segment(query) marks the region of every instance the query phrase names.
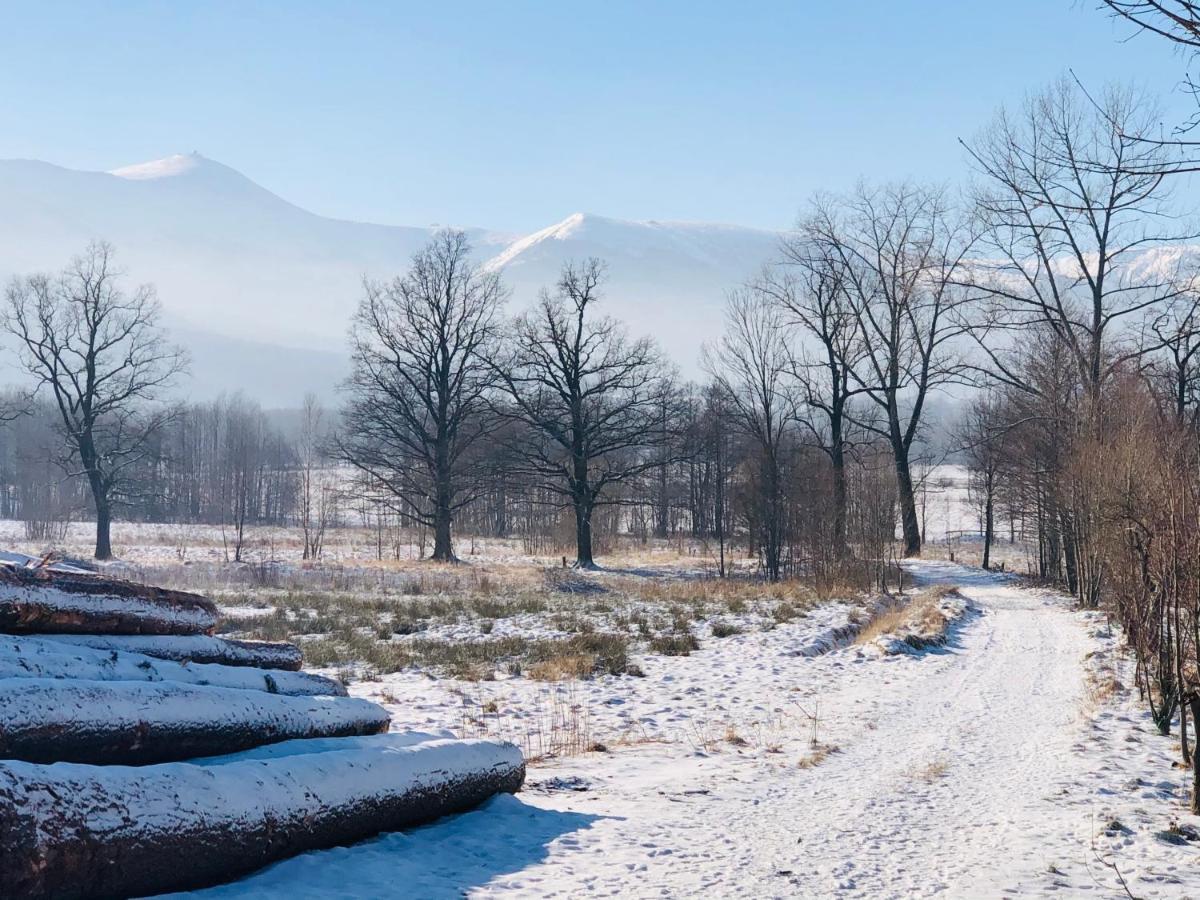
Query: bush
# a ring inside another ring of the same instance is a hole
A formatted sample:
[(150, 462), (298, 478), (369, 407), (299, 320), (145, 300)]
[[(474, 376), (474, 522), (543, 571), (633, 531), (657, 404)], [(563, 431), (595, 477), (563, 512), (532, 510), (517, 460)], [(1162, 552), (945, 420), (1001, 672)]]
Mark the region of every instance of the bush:
[(736, 625), (727, 622), (719, 621), (711, 623), (711, 632), (714, 638), (723, 638), (742, 633), (742, 629)]
[(666, 634), (655, 637), (649, 643), (649, 648), (652, 652), (667, 656), (688, 656), (691, 652), (699, 649), (699, 642), (693, 634)]

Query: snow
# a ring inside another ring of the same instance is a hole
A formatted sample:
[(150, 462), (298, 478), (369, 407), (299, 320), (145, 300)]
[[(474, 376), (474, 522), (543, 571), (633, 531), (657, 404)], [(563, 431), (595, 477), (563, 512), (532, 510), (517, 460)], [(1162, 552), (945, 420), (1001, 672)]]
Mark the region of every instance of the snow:
[(101, 754), (110, 752), (100, 736), (140, 734), (153, 753), (162, 752), (174, 735), (185, 741), (218, 728), (231, 740), (267, 741), (301, 737), (369, 733), (387, 728), (388, 716), (381, 708), (363, 699), (334, 697), (292, 697), (245, 690), (165, 682), (148, 683), (24, 678), (0, 679), (0, 747), (17, 756), (28, 745), (44, 749), (48, 733), (56, 737), (48, 745), (83, 759), (80, 752), (90, 756), (92, 743)]
[(165, 158), (118, 168), (110, 171), (110, 175), (129, 180), (151, 180), (171, 177), (184, 174), (195, 169), (203, 159), (199, 154), (176, 154)]
[(41, 640), (102, 650), (136, 654), (181, 662), (214, 659), (230, 660), (232, 665), (279, 669), (299, 666), (299, 651), (287, 644), (249, 641), (232, 641), (205, 635), (63, 635), (37, 635)]
[[(512, 784), (523, 772), (523, 761), (516, 747), (493, 741), (428, 740), (422, 735), (416, 740), (381, 737), (369, 742), (351, 740), (342, 750), (301, 742), (270, 757), (242, 755), (200, 764), (176, 763), (142, 767), (59, 765), (48, 766), (0, 761), (0, 796), (12, 802), (10, 846), (34, 845), (33, 852), (44, 852), (47, 845), (79, 865), (95, 860), (98, 847), (70, 823), (86, 822), (88, 829), (118, 843), (132, 858), (178, 847), (179, 833), (195, 835), (200, 866), (206, 865), (204, 841), (240, 837), (238, 850), (250, 858), (262, 858), (288, 844), (304, 845), (323, 829), (343, 827), (347, 816), (373, 808), (397, 822), (426, 810), (443, 788), (452, 801), (457, 784), (476, 794), (488, 784)], [(345, 895), (341, 887), (326, 896)], [(63, 796), (73, 801), (63, 809)]]
[[(39, 614), (38, 607), (69, 615), (114, 617), (119, 616), (131, 619), (145, 618), (158, 623), (169, 623), (171, 628), (179, 633), (204, 633), (212, 630), (218, 624), (213, 614), (201, 604), (184, 606), (178, 603), (170, 605), (135, 596), (120, 596), (99, 590), (93, 594), (62, 590), (50, 584), (14, 584), (0, 579), (0, 615), (13, 619), (10, 624), (20, 623), (27, 627), (30, 621), (39, 623), (43, 617)], [(84, 630), (87, 624), (74, 626), (74, 630)], [(69, 627), (64, 623), (59, 624), (64, 628)]]
[(55, 640), (32, 637), (0, 635), (0, 678), (78, 679), (100, 681), (171, 682), (293, 695), (344, 695), (344, 688), (329, 679), (308, 673), (276, 670), (266, 671), (248, 667), (176, 662), (134, 653), (72, 645)]
[[(1200, 892), (1200, 851), (1194, 843), (1172, 844), (1160, 837), (1172, 821), (1200, 824), (1185, 812), (1189, 774), (1170, 767), (1175, 741), (1155, 735), (1135, 697), (1094, 703), (1084, 663), (1116, 652), (1112, 632), (1057, 593), (949, 563), (913, 562), (909, 570), (923, 583), (956, 583), (975, 612), (952, 629), (947, 645), (924, 652), (883, 657), (854, 644), (805, 658), (794, 653), (836, 622), (830, 611), (777, 628), (710, 640), (688, 658), (645, 657), (646, 678), (599, 678), (567, 687), (536, 685), (522, 679), (469, 686), (402, 674), (351, 689), (387, 701), (397, 729), (456, 728), (490, 702), (498, 706), (489, 728), (519, 731), (538, 716), (533, 710), (566, 691), (592, 733), (608, 750), (536, 763), (520, 797), (500, 797), (471, 813), (357, 846), (307, 855), (197, 897), (270, 897), (387, 896), (397, 883), (421, 897), (626, 895), (707, 896), (1117, 896), (1117, 869), (1138, 896), (1176, 897)], [(1125, 830), (1105, 833), (1115, 819)]]

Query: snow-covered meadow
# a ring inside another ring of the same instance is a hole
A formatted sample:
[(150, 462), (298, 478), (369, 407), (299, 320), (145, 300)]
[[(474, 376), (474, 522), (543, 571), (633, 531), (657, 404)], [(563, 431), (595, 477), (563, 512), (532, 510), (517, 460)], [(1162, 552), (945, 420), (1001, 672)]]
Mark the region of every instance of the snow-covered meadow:
[[(900, 602), (846, 591), (824, 596), (795, 585), (769, 589), (749, 579), (720, 582), (701, 546), (628, 546), (596, 573), (565, 572), (557, 559), (527, 557), (513, 544), (479, 542), (461, 567), (437, 567), (411, 560), (372, 561), (362, 535), (336, 535), (328, 562), (302, 565), (289, 534), (271, 534), (263, 555), (239, 566), (223, 562), (218, 534), (191, 529), (182, 559), (164, 525), (118, 530), (128, 568), (211, 592), (222, 607), (227, 635), (298, 639), (315, 674), (345, 679), (351, 695), (386, 706), (393, 732), (505, 738), (521, 747), (530, 763), (525, 790), (430, 825), (338, 849), (308, 853), (194, 897), (389, 897), (402, 885), (411, 896), (867, 896), (1127, 896), (1200, 896), (1200, 820), (1186, 814), (1190, 774), (1176, 766), (1175, 738), (1158, 735), (1132, 687), (1131, 661), (1120, 651), (1120, 637), (1099, 614), (1079, 612), (1060, 594), (945, 560), (907, 564), (915, 585)], [(961, 471), (948, 466), (927, 516), (931, 556), (963, 558), (973, 516)]]
[(1058, 594), (952, 564), (931, 562), (910, 567), (919, 581), (956, 584), (966, 601), (943, 646), (885, 655), (876, 642), (853, 643), (851, 624), (859, 607), (836, 602), (818, 605), (801, 618), (715, 638), (698, 626), (699, 648), (686, 656), (635, 653), (644, 677), (608, 675), (553, 683), (502, 674), (472, 682), (406, 670), (351, 684), (350, 693), (382, 702), (393, 715), (393, 729), (523, 737), (533, 762), (525, 791), (458, 817), (349, 848), (304, 855), (239, 882), (198, 894), (205, 897), (384, 897), (400, 882), (418, 896), (502, 895), (819, 896), (1119, 896), (1122, 878), (1136, 896), (1179, 897), (1200, 892), (1199, 853), (1190, 836), (1199, 822), (1185, 814), (1189, 774), (1172, 766), (1174, 742), (1158, 735), (1128, 690), (1128, 662), (1117, 651), (1117, 637), (1097, 615), (1077, 612)]

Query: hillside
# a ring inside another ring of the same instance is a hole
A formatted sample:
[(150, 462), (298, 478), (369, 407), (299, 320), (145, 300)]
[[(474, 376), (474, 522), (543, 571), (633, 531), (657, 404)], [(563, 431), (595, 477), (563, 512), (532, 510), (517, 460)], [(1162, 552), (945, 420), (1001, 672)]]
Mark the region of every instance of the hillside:
[[(0, 276), (56, 269), (95, 237), (113, 242), (132, 281), (155, 283), (171, 325), (194, 352), (194, 393), (205, 396), (242, 385), (268, 405), (295, 405), (307, 389), (329, 395), (344, 365), (341, 340), (358, 297), (361, 278), (396, 275), (435, 229), (367, 224), (320, 217), (287, 202), (225, 165), (192, 153), (103, 172), (74, 171), (34, 160), (0, 161), (0, 205), (8, 212), (0, 224)], [(553, 281), (565, 260), (598, 255), (609, 263), (606, 310), (629, 321), (636, 332), (656, 334), (685, 370), (693, 370), (700, 341), (717, 334), (724, 292), (749, 276), (773, 253), (777, 234), (729, 226), (653, 222), (639, 223), (579, 214), (527, 237), (467, 227), (481, 262), (503, 270), (513, 290), (513, 309), (519, 309)]]

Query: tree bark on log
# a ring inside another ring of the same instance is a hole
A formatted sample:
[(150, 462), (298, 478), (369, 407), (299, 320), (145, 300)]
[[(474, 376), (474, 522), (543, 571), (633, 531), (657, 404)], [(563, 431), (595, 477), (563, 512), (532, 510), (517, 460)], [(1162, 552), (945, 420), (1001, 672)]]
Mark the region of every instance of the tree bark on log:
[(47, 639), (104, 650), (131, 652), (172, 661), (297, 671), (302, 667), (302, 654), (300, 648), (291, 643), (235, 640), (203, 635), (37, 635)]
[(265, 759), (215, 760), (204, 766), (182, 763), (134, 769), (0, 763), (0, 882), (7, 898), (114, 898), (202, 888), (242, 876), (271, 862), (309, 850), (341, 846), (471, 808), (496, 793), (517, 791), (524, 780), (524, 760), (515, 745), (492, 741), (437, 741), (409, 746), (389, 746), (389, 736), (380, 736), (378, 749), (356, 740), (354, 748)]
[(218, 621), (217, 609), (210, 600), (195, 594), (142, 585), (101, 576), (58, 571), (48, 568), (34, 569), (0, 566), (0, 633), (39, 633), (195, 635), (212, 633)]
[(345, 687), (332, 679), (309, 673), (196, 663), (183, 663), (115, 650), (104, 650), (35, 637), (0, 635), (0, 679), (17, 678), (68, 679), (113, 682), (166, 682), (259, 691), (287, 696), (347, 696)]
[(161, 683), (78, 681), (14, 678), (0, 681), (0, 757), (38, 763), (73, 762), (101, 765), (144, 765), (234, 752), (274, 742), (303, 738), (378, 734), (386, 731), (391, 718), (383, 708), (362, 699), (335, 697), (288, 697), (248, 690)]

